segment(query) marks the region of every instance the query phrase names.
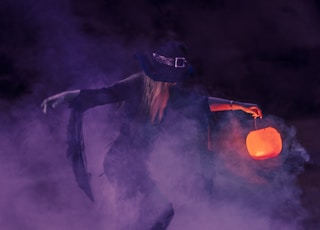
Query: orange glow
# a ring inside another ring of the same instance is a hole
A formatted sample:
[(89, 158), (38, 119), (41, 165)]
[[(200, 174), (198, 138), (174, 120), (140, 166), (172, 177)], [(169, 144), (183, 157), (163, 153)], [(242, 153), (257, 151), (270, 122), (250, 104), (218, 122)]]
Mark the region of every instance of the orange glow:
[(246, 139), (246, 144), (249, 155), (253, 158), (257, 160), (262, 160), (271, 158), (275, 157), (279, 155), (282, 149), (282, 140), (279, 132), (275, 129), (271, 127), (267, 127), (267, 128), (260, 129), (252, 131), (249, 133)]

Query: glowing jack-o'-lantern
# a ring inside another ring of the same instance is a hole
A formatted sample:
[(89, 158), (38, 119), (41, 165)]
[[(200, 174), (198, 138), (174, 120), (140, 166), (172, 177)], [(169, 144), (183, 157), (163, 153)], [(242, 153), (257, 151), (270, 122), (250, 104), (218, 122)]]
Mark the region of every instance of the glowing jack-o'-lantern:
[(262, 160), (271, 158), (275, 157), (279, 155), (282, 149), (282, 140), (280, 134), (275, 128), (271, 127), (266, 127), (268, 128), (257, 129), (252, 131), (247, 135), (246, 142), (247, 149), (249, 153), (250, 156), (254, 159), (258, 160)]

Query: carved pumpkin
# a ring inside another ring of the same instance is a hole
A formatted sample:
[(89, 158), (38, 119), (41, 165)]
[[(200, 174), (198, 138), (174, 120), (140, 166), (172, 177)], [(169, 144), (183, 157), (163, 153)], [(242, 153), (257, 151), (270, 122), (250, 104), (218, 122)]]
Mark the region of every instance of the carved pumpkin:
[(282, 140), (280, 134), (275, 128), (271, 127), (266, 127), (268, 128), (264, 128), (251, 131), (247, 136), (246, 141), (247, 150), (248, 150), (250, 156), (254, 159), (258, 160), (262, 160), (271, 158), (275, 157), (279, 155), (282, 149)]

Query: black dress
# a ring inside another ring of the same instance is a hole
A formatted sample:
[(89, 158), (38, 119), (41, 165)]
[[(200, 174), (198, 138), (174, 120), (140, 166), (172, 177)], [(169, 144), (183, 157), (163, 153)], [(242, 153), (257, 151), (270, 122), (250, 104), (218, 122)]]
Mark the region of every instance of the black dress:
[(202, 169), (200, 173), (205, 180), (204, 186), (211, 187), (210, 168), (211, 157), (207, 148), (208, 138), (208, 116), (210, 112), (207, 97), (198, 94), (178, 84), (171, 87), (169, 92), (170, 96), (164, 114), (163, 119), (159, 122), (151, 123), (150, 119), (142, 105), (144, 93), (144, 80), (146, 76), (142, 73), (138, 73), (116, 83), (109, 87), (99, 89), (87, 90), (82, 90), (77, 98), (71, 103), (71, 109), (82, 112), (90, 108), (101, 105), (112, 103), (123, 102), (123, 115), (122, 122), (119, 134), (116, 139), (112, 144), (105, 157), (104, 164), (104, 172), (111, 182), (120, 188), (121, 196), (128, 197), (134, 196), (138, 193), (144, 194), (148, 194), (156, 188), (154, 181), (150, 178), (150, 174), (146, 163), (151, 152), (157, 152), (158, 148), (164, 151), (170, 151), (175, 154), (183, 154), (185, 158), (191, 161), (190, 165), (197, 164), (201, 165)]

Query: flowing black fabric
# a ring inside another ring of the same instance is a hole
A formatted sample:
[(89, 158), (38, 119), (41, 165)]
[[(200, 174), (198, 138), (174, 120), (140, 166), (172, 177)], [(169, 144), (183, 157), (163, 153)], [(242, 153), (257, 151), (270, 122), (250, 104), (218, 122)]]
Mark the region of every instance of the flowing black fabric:
[(90, 185), (90, 174), (87, 172), (82, 129), (82, 118), (85, 111), (94, 107), (112, 103), (117, 103), (122, 102), (122, 121), (118, 135), (109, 149), (104, 160), (104, 172), (110, 182), (122, 187), (120, 190), (127, 196), (136, 192), (148, 193), (150, 187), (154, 186), (149, 174), (146, 164), (149, 154), (159, 148), (159, 152), (163, 149), (169, 148), (172, 154), (183, 152), (183, 157), (189, 157), (190, 162), (196, 161), (200, 158), (203, 174), (208, 180), (211, 178), (207, 172), (210, 167), (208, 160), (207, 139), (208, 117), (210, 112), (207, 97), (201, 95), (194, 91), (187, 88), (180, 84), (170, 87), (170, 97), (162, 120), (152, 124), (141, 108), (141, 104), (144, 98), (144, 93), (145, 75), (142, 73), (138, 73), (107, 87), (99, 89), (89, 89), (81, 90), (80, 94), (70, 103), (71, 112), (68, 130), (68, 152), (67, 156), (72, 164), (73, 169), (78, 185), (82, 188), (89, 198), (93, 200), (93, 197)]
[(87, 165), (85, 153), (84, 148), (84, 141), (83, 137), (82, 124), (83, 112), (72, 108), (70, 116), (68, 127), (68, 143), (67, 158), (70, 160), (76, 180), (79, 186), (93, 202), (94, 200), (90, 183), (90, 175), (87, 171)]

